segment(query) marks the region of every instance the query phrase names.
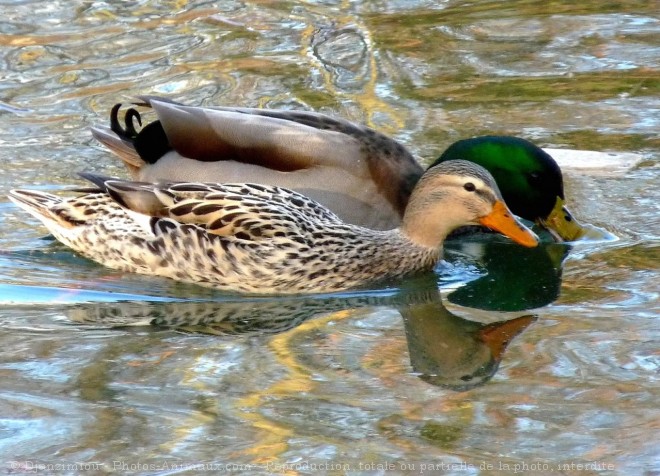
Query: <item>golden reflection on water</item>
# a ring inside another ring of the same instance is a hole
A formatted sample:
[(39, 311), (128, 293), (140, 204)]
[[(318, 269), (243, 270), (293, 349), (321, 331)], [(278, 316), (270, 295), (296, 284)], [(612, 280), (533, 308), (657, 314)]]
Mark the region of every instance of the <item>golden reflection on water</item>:
[(325, 317), (306, 322), (286, 333), (277, 336), (271, 340), (269, 344), (278, 363), (287, 369), (287, 375), (283, 379), (273, 383), (262, 391), (256, 392), (238, 401), (236, 405), (245, 420), (251, 422), (254, 427), (262, 430), (256, 442), (246, 453), (254, 457), (254, 462), (262, 464), (276, 461), (278, 457), (288, 449), (287, 440), (294, 435), (294, 429), (290, 427), (265, 418), (259, 410), (265, 399), (269, 399), (275, 396), (284, 400), (288, 395), (297, 396), (301, 393), (313, 392), (316, 385), (310, 377), (313, 372), (298, 361), (295, 346), (295, 340), (302, 335), (313, 333), (315, 329), (321, 329), (330, 321), (345, 319), (354, 315), (355, 311), (341, 311)]

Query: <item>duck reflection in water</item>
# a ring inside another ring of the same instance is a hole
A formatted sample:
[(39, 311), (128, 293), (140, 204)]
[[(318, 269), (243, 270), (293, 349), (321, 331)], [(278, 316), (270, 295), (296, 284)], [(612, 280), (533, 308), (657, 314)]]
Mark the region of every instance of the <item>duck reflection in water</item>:
[[(80, 304), (69, 309), (68, 315), (75, 322), (116, 327), (144, 325), (171, 328), (183, 331), (219, 335), (265, 335), (285, 332), (312, 318), (344, 310), (384, 306), (397, 309), (402, 315), (412, 369), (421, 379), (430, 384), (461, 392), (485, 384), (494, 376), (510, 342), (537, 319), (534, 315), (512, 315), (495, 311), (517, 311), (545, 305), (553, 301), (558, 293), (564, 252), (558, 254), (554, 244), (541, 245), (545, 253), (532, 253), (535, 249), (515, 251), (530, 253), (522, 258), (514, 257), (501, 246), (485, 243), (488, 274), (466, 284), (449, 295), (450, 302), (455, 295), (470, 302), (464, 303), (473, 308), (489, 309), (487, 313), (466, 307), (460, 309), (461, 316), (448, 310), (443, 304), (435, 273), (428, 273), (405, 282), (394, 292), (361, 292), (310, 296), (247, 298), (243, 296), (227, 297), (217, 301), (151, 302), (126, 302), (111, 304)], [(523, 266), (528, 279), (512, 279), (509, 274)], [(529, 269), (535, 269), (535, 280), (543, 276), (543, 283), (531, 283)], [(489, 278), (498, 280), (498, 286), (488, 286)], [(452, 252), (458, 260), (466, 257), (457, 252)], [(559, 269), (553, 265), (560, 254)]]
[(405, 327), (407, 343), (412, 367), (422, 380), (434, 385), (458, 391), (463, 391), (485, 384), (495, 375), (509, 343), (537, 319), (535, 315), (526, 315), (507, 320), (485, 324), (461, 317), (448, 311), (439, 300), (408, 306), (401, 309)]
[(503, 312), (515, 312), (543, 307), (556, 300), (560, 292), (563, 263), (571, 248), (569, 244), (548, 242), (543, 242), (536, 248), (513, 247), (493, 234), (478, 233), (470, 236), (448, 241), (445, 245), (445, 261), (463, 267), (467, 264), (476, 266), (484, 274), (448, 294), (447, 299), (452, 303), (473, 308)]
[(446, 260), (453, 263), (475, 263), (487, 273), (449, 293), (447, 297), (449, 302), (463, 306), (466, 314), (474, 316), (463, 318), (447, 310), (439, 298), (400, 308), (404, 321), (412, 368), (428, 383), (461, 391), (483, 385), (495, 375), (509, 343), (532, 323), (537, 320), (537, 316), (531, 314), (497, 321), (486, 324), (478, 322), (476, 309), (506, 313), (538, 308), (548, 305), (559, 297), (563, 263), (570, 250), (570, 245), (546, 242), (533, 249), (515, 249), (492, 234), (475, 233), (472, 237), (449, 241), (445, 248)]

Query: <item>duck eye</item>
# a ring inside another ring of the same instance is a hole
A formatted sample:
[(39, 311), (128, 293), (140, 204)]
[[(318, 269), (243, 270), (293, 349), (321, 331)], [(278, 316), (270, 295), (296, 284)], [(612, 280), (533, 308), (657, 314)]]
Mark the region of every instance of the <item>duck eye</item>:
[(535, 183), (537, 183), (541, 181), (542, 179), (541, 175), (539, 173), (535, 172), (534, 172), (529, 175), (529, 181)]
[(469, 192), (472, 192), (476, 190), (476, 186), (471, 182), (468, 182), (464, 184), (464, 189)]

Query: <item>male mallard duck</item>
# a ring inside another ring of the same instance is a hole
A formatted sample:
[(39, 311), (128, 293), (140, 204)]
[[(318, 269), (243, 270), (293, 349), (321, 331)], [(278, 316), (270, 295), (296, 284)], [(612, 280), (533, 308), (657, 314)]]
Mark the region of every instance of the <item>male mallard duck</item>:
[[(127, 110), (123, 128), (118, 118), (119, 103), (111, 110), (111, 128), (97, 127), (92, 129), (93, 136), (107, 146), (123, 160), (136, 180), (144, 181), (247, 182), (280, 186), (294, 190), (323, 204), (347, 222), (374, 229), (393, 229), (400, 224), (413, 187), (424, 173), (424, 169), (402, 145), (390, 138), (365, 126), (313, 112), (221, 107), (207, 108), (185, 106), (161, 98), (144, 97), (139, 105), (153, 107), (158, 119), (137, 132), (134, 122), (142, 123), (140, 115), (135, 109)], [(437, 161), (462, 159), (480, 164), (494, 176), (506, 202), (515, 214), (547, 228), (557, 239), (572, 240), (582, 235), (582, 229), (564, 206), (562, 173), (550, 155), (526, 140), (513, 137), (486, 136), (458, 142), (449, 148)]]
[(423, 175), (412, 192), (399, 229), (379, 231), (344, 223), (331, 211), (305, 196), (279, 187), (253, 184), (149, 183), (112, 180), (86, 174), (100, 189), (82, 196), (66, 199), (38, 191), (11, 191), (10, 199), (42, 221), (58, 240), (87, 257), (115, 269), (163, 276), (225, 290), (249, 293), (295, 293), (340, 291), (370, 282), (402, 277), (407, 274), (432, 269), (440, 258), (444, 238), (456, 227), (471, 224), (480, 224), (501, 232), (524, 246), (537, 246), (537, 237), (516, 220), (507, 208), (491, 175), (481, 167), (468, 161), (448, 161), (433, 167)]

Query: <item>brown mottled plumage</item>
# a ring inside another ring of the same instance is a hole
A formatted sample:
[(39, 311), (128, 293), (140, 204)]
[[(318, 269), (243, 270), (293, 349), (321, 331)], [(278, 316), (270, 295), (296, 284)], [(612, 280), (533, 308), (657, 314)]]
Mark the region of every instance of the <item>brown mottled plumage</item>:
[(155, 184), (110, 180), (87, 174), (100, 188), (98, 192), (67, 199), (40, 192), (15, 190), (9, 196), (14, 202), (41, 220), (58, 240), (87, 257), (115, 269), (162, 276), (224, 290), (248, 293), (297, 293), (338, 291), (433, 268), (441, 256), (443, 239), (456, 227), (471, 224), (483, 224), (499, 230), (526, 246), (536, 246), (536, 236), (515, 220), (503, 203), (492, 177), (480, 166), (465, 161), (451, 161), (432, 168), (419, 182), (412, 193), (401, 228), (388, 231), (378, 231), (347, 224), (323, 206), (298, 193), (278, 187), (250, 184), (215, 184), (183, 183)]

